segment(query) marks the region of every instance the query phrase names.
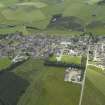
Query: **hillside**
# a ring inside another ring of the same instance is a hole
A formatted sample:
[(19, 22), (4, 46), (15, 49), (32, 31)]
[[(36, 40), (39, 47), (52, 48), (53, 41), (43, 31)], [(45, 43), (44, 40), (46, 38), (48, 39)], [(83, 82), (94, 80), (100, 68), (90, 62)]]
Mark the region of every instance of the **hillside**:
[[(41, 31), (45, 30), (49, 31), (50, 30), (55, 30), (53, 31), (60, 30), (74, 32), (82, 32), (87, 31), (92, 32), (96, 34), (105, 34), (104, 27), (105, 29), (105, 11), (104, 13), (105, 7), (105, 3), (101, 0), (52, 0), (54, 1), (46, 0), (5, 0), (7, 1), (1, 0), (0, 3), (0, 32), (3, 33), (3, 34), (7, 32), (12, 33), (19, 31), (23, 31), (18, 28), (19, 27), (24, 27), (26, 32), (26, 30), (29, 30), (33, 31), (37, 30), (41, 30)], [(8, 29), (9, 27), (9, 31)]]

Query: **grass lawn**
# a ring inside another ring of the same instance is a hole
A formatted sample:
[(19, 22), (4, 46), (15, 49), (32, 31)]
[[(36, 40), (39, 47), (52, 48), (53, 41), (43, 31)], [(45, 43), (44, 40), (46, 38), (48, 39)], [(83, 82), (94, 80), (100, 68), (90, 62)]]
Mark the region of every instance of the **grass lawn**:
[[(72, 64), (70, 63), (77, 64), (81, 64), (81, 57), (79, 56), (75, 56), (63, 55), (61, 58), (61, 62), (69, 63)], [(48, 58), (50, 59), (48, 60), (53, 61), (57, 61), (56, 56), (53, 56)]]
[(105, 102), (105, 90), (104, 86), (105, 88), (104, 82), (105, 84), (105, 73), (103, 72), (99, 69), (95, 67), (89, 67), (89, 69), (87, 71), (86, 83), (84, 93), (83, 102), (82, 100), (82, 105), (103, 105)]
[(5, 57), (6, 58), (0, 58), (0, 70), (4, 69), (10, 65), (11, 64), (11, 60), (9, 58)]
[[(0, 94), (0, 97), (6, 102), (8, 102), (8, 104), (14, 105), (49, 105), (78, 105), (80, 93), (80, 85), (68, 83), (64, 82), (64, 72), (65, 68), (48, 67), (43, 65), (43, 62), (45, 61), (39, 60), (30, 59), (30, 60), (15, 68), (9, 72), (8, 73), (10, 77), (8, 77), (7, 82), (2, 83), (4, 82), (1, 82), (2, 87), (0, 89), (0, 93), (2, 90), (2, 94)], [(1, 80), (3, 81), (3, 79), (2, 75), (6, 75), (6, 73), (5, 73), (1, 75), (0, 82)], [(26, 85), (28, 82), (28, 86)], [(24, 82), (23, 83), (23, 84), (20, 83)], [(7, 87), (5, 86), (8, 85)], [(24, 94), (22, 93), (25, 92)], [(5, 78), (4, 80), (5, 81)], [(10, 80), (12, 81), (9, 81)], [(12, 85), (9, 85), (10, 84)], [(5, 95), (6, 94), (8, 95)]]
[(63, 55), (62, 58), (63, 63), (64, 62), (77, 64), (81, 64), (81, 57), (79, 56), (73, 56)]

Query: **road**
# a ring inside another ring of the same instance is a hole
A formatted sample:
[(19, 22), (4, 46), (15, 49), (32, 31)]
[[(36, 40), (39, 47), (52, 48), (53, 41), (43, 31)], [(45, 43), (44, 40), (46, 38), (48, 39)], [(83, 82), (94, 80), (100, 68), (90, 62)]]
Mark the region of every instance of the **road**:
[(89, 55), (90, 45), (88, 46), (87, 55), (86, 68), (84, 74), (84, 76), (82, 84), (81, 93), (80, 98), (79, 105), (82, 105), (82, 101), (84, 92), (85, 83), (87, 70), (89, 58)]

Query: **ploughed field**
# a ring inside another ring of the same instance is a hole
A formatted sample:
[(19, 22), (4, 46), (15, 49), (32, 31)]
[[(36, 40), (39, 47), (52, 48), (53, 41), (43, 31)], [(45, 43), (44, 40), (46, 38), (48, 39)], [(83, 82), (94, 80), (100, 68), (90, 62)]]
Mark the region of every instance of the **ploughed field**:
[[(5, 0), (7, 1), (1, 0), (0, 3), (0, 33), (3, 34), (10, 33), (14, 33), (18, 31), (21, 32), (25, 33), (25, 34), (29, 32), (36, 32), (37, 30), (41, 30), (41, 31), (45, 30), (48, 32), (52, 30), (56, 32), (54, 33), (58, 33), (60, 31), (58, 30), (63, 30), (63, 32), (69, 31), (69, 33), (76, 33), (76, 34), (80, 32), (87, 31), (92, 32), (98, 35), (99, 34), (104, 34), (105, 32), (104, 30), (105, 26), (105, 22), (104, 24), (105, 18), (105, 11), (104, 13), (105, 7), (105, 3), (100, 0), (52, 0), (54, 1), (48, 0), (32, 0), (28, 1), (26, 0), (22, 1), (18, 0)], [(24, 29), (19, 29), (19, 27), (24, 27)]]
[(25, 62), (21, 63), (15, 67), (8, 70), (8, 69), (0, 73), (0, 102), (4, 105), (8, 105), (6, 104), (13, 105), (53, 105), (68, 105), (66, 104), (73, 105), (78, 105), (79, 100), (80, 96), (80, 92), (81, 88), (80, 86), (81, 85), (64, 82), (64, 72), (65, 68), (55, 67), (51, 67), (45, 66), (43, 65), (44, 61), (43, 60), (35, 59), (30, 59)]

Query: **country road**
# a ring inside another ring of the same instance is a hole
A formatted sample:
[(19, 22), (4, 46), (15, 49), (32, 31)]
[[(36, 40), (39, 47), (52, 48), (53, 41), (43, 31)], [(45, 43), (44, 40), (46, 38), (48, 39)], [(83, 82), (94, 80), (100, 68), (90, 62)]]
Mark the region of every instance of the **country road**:
[(87, 55), (86, 68), (84, 74), (84, 76), (82, 84), (81, 93), (80, 98), (79, 105), (82, 105), (82, 101), (84, 92), (85, 83), (87, 70), (88, 65), (89, 55), (90, 46), (88, 46)]

